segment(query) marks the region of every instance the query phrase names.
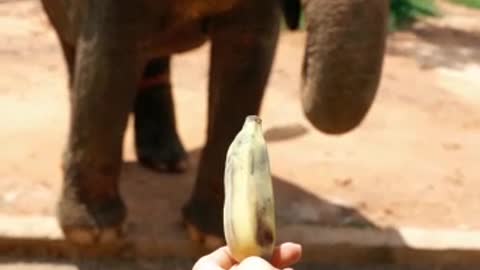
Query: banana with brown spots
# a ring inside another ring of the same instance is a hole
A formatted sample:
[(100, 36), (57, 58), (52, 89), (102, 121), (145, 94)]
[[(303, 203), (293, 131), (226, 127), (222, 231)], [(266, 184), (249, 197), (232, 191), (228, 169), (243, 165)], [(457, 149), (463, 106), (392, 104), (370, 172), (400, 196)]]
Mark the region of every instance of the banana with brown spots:
[(225, 191), (224, 214), (224, 231), (227, 244), (232, 254), (236, 260), (240, 261), (249, 256), (258, 256), (270, 261), (274, 246), (276, 236), (274, 199), (268, 152), (262, 130), (262, 120), (257, 116), (251, 115), (246, 117), (243, 127), (236, 136), (230, 146), (227, 153), (224, 180)]

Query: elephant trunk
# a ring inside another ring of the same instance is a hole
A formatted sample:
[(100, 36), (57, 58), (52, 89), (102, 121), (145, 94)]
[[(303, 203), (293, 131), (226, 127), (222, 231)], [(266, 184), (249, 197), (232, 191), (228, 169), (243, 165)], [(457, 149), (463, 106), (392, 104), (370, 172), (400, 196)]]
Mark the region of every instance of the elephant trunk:
[(375, 97), (381, 76), (387, 31), (388, 7), (389, 0), (306, 0), (303, 4), (306, 18), (307, 36), (305, 55), (303, 60), (301, 94), (303, 109), (307, 118), (317, 129), (328, 134), (339, 134), (348, 132), (360, 124), (367, 113)]

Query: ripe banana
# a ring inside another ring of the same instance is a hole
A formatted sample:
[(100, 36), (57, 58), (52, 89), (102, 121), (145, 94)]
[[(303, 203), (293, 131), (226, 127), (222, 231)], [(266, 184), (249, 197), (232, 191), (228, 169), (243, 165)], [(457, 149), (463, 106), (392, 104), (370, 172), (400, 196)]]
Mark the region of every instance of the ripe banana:
[(274, 198), (268, 153), (261, 126), (261, 119), (257, 116), (251, 115), (246, 117), (243, 127), (236, 136), (229, 147), (226, 158), (224, 181), (225, 195), (223, 219), (225, 238), (228, 246), (234, 258), (239, 262), (248, 256), (258, 256), (270, 261), (275, 243), (276, 236)]

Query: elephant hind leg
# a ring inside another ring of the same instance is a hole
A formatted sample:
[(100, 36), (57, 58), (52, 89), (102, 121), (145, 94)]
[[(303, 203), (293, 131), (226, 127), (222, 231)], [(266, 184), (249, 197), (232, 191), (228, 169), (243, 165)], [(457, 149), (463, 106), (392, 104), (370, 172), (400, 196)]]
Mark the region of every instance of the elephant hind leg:
[(154, 58), (148, 62), (144, 70), (141, 83), (136, 98), (134, 106), (135, 124), (135, 142), (137, 158), (142, 165), (146, 167), (157, 171), (178, 172), (183, 172), (187, 167), (187, 155), (179, 137), (177, 132), (173, 97), (172, 94), (172, 86), (170, 80), (170, 57)]

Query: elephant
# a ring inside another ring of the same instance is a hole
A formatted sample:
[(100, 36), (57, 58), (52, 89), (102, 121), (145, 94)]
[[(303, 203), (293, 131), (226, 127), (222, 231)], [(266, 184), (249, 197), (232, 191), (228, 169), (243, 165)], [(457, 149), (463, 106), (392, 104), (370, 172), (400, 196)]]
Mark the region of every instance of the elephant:
[(259, 114), (266, 86), (275, 56), (283, 18), (291, 31), (298, 29), (302, 11), (305, 17), (307, 35), (299, 88), (304, 115), (315, 129), (326, 134), (344, 134), (358, 127), (368, 113), (378, 90), (383, 66), (388, 20), (388, 1), (382, 0), (169, 0), (160, 1), (148, 0), (127, 1), (123, 0), (42, 0), (42, 6), (55, 32), (62, 50), (68, 73), (70, 116), (67, 139), (62, 158), (63, 183), (57, 206), (57, 219), (67, 240), (74, 243), (91, 244), (123, 238), (122, 228), (127, 210), (119, 190), (118, 180), (122, 164), (123, 140), (129, 114), (134, 116), (134, 140), (137, 159), (141, 165), (159, 172), (182, 173), (189, 167), (186, 151), (178, 135), (170, 77), (171, 59), (174, 55), (188, 51), (210, 42), (207, 138), (201, 155), (192, 194), (181, 210), (184, 221), (203, 243), (224, 239), (222, 222), (224, 162), (227, 148), (241, 127), (246, 116)]

